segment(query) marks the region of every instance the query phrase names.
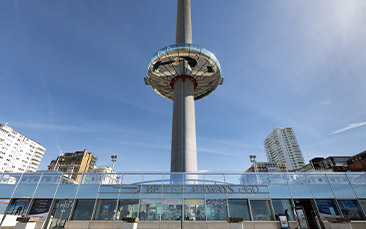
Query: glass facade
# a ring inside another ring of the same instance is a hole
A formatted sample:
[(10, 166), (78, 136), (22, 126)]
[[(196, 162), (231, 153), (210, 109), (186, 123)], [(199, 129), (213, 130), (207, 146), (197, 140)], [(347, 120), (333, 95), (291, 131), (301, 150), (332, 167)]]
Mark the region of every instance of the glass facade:
[(243, 220), (247, 221), (251, 220), (250, 215), (248, 203), (248, 200), (242, 199), (229, 199), (228, 202), (229, 213), (230, 217), (238, 217), (243, 218)]
[[(279, 214), (286, 214), (290, 221), (294, 220), (293, 205), (302, 206), (310, 225), (316, 225), (310, 220), (317, 217), (324, 222), (327, 217), (344, 217), (354, 220), (364, 220), (366, 212), (366, 173), (227, 173), (210, 173), (178, 174), (163, 173), (79, 174), (45, 173), (20, 174), (4, 173), (1, 179), (0, 188), (0, 214), (13, 215), (23, 215), (46, 214), (51, 221), (51, 228), (63, 227), (66, 221), (71, 220), (120, 221), (124, 217), (137, 217), (142, 221), (181, 221), (183, 216), (183, 221), (226, 221), (227, 217), (240, 217), (247, 221), (265, 221), (276, 220)], [(74, 176), (81, 177), (79, 184), (70, 178)]]
[(115, 216), (116, 208), (117, 204), (117, 200), (113, 200), (103, 199), (102, 200), (98, 200), (98, 202), (94, 219), (97, 220), (113, 220)]
[(139, 201), (138, 199), (126, 199), (124, 200), (119, 200), (118, 208), (117, 209), (117, 213), (115, 217), (116, 220), (122, 220), (124, 216), (125, 217), (138, 217)]
[(286, 215), (288, 220), (290, 221), (294, 221), (295, 220), (293, 215), (292, 208), (293, 208), (291, 204), (290, 200), (272, 200), (272, 203), (276, 220), (278, 220), (278, 215), (283, 214), (285, 214)]
[(272, 212), (270, 208), (270, 205), (268, 200), (251, 200), (250, 203), (252, 211), (253, 220), (256, 221), (269, 221), (273, 220), (273, 217)]
[(51, 212), (52, 219), (50, 228), (52, 229), (55, 228), (63, 228), (63, 227), (68, 219), (69, 219), (70, 214), (73, 207), (74, 200), (56, 200), (53, 202), (55, 202), (53, 210)]
[(82, 200), (77, 200), (75, 208), (71, 219), (74, 220), (91, 220), (93, 211), (94, 209), (95, 200), (88, 200), (80, 199)]

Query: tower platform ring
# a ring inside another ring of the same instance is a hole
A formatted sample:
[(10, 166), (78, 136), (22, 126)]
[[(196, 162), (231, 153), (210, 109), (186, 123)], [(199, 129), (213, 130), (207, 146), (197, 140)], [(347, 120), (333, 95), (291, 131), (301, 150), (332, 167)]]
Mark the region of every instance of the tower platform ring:
[(179, 61), (183, 59), (187, 60), (192, 70), (191, 76), (195, 82), (195, 88), (194, 99), (197, 100), (206, 96), (216, 89), (218, 85), (222, 85), (223, 79), (221, 76), (221, 67), (219, 62), (213, 53), (202, 47), (194, 44), (174, 44), (160, 49), (151, 59), (147, 68), (147, 75), (145, 78), (145, 83), (151, 86), (155, 92), (166, 99), (173, 100), (174, 92), (170, 84), (173, 82), (178, 75), (177, 70), (179, 66)]

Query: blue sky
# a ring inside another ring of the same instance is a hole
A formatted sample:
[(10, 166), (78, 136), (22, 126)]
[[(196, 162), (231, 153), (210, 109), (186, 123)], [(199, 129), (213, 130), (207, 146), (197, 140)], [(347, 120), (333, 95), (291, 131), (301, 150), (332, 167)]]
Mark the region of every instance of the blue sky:
[[(98, 166), (111, 166), (110, 155), (115, 154), (119, 156), (116, 169), (120, 171), (169, 171), (170, 157), (172, 102), (157, 95), (143, 80), (149, 60), (157, 50), (175, 42), (176, 0), (156, 0), (121, 1), (115, 0), (27, 0), (1, 0), (0, 5), (0, 123), (8, 122), (10, 126), (44, 145), (47, 149), (39, 169), (44, 169), (61, 152), (72, 152), (86, 148), (98, 156)], [(242, 171), (249, 167), (249, 154), (257, 154), (257, 161), (266, 161), (262, 142), (274, 127), (293, 127), (306, 161), (316, 156), (353, 155), (365, 150), (366, 134), (366, 30), (366, 1), (345, 0), (277, 1), (192, 0), (193, 43), (201, 45), (213, 52), (221, 63), (224, 83), (210, 95), (196, 102), (196, 112), (198, 163), (199, 170), (230, 171)]]

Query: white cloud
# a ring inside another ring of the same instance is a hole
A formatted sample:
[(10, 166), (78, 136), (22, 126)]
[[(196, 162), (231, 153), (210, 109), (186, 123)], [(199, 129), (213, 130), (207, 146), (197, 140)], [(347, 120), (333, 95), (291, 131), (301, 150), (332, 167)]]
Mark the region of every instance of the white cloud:
[(360, 123), (352, 123), (350, 124), (346, 127), (335, 131), (330, 134), (332, 135), (337, 134), (348, 130), (356, 128), (361, 126), (366, 125), (366, 122), (362, 122)]
[(319, 103), (317, 104), (321, 107), (319, 108), (324, 108), (333, 102), (330, 100), (324, 100), (326, 101), (322, 101)]

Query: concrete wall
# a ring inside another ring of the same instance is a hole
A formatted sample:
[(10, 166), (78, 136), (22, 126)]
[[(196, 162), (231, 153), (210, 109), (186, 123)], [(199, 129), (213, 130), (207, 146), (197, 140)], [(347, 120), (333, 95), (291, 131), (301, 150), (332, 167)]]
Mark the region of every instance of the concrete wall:
[[(77, 229), (81, 228), (98, 229), (129, 229), (123, 226), (123, 222), (119, 221), (68, 221), (65, 226), (66, 229)], [(224, 221), (207, 221), (199, 222), (183, 222), (183, 228), (190, 229), (230, 229), (230, 224)], [(180, 222), (154, 222), (144, 221), (138, 223), (137, 229), (180, 229)], [(280, 229), (280, 224), (276, 221), (246, 221), (242, 223), (244, 229)], [(326, 229), (346, 229), (350, 228), (355, 229), (362, 229), (366, 228), (366, 221), (353, 221), (351, 224), (351, 228), (349, 224), (341, 224), (324, 222)], [(297, 228), (296, 222), (292, 221), (290, 223), (290, 228)]]
[[(102, 222), (104, 221), (68, 221), (65, 226), (66, 229), (71, 229), (88, 228), (93, 229), (116, 228), (125, 229), (123, 226), (123, 222), (119, 221), (114, 222), (108, 221)], [(183, 222), (183, 228), (196, 229), (230, 229), (230, 223), (223, 221), (204, 221), (200, 222), (194, 221), (196, 222)], [(181, 229), (180, 222), (152, 222), (144, 221), (138, 223), (137, 229)], [(258, 221), (256, 222), (243, 222), (243, 229), (278, 229), (281, 227), (277, 221)], [(293, 229), (296, 223), (294, 221), (292, 225)]]

